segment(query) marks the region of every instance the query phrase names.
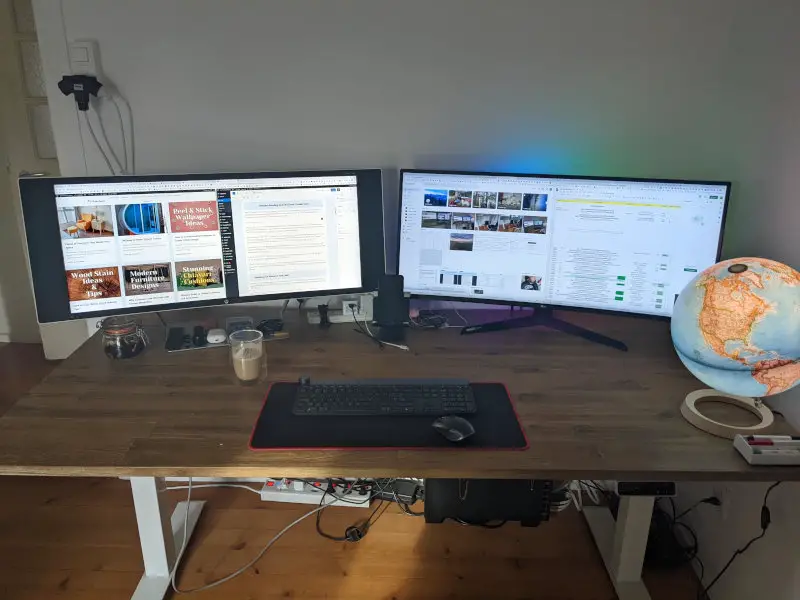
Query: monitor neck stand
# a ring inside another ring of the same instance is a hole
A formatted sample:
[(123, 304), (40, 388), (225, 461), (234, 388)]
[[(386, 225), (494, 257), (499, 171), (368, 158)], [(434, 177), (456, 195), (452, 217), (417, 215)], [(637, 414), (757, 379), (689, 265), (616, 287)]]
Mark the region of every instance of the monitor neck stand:
[(479, 325), (464, 327), (461, 331), (462, 335), (514, 329), (541, 326), (580, 337), (586, 340), (626, 352), (628, 348), (626, 344), (620, 341), (560, 319), (554, 316), (552, 307), (537, 307), (532, 314), (521, 317), (491, 322)]

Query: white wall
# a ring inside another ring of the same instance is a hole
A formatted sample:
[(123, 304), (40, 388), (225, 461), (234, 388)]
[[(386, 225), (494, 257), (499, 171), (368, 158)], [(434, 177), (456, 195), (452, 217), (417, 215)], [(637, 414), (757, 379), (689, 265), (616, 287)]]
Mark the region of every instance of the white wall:
[[(795, 548), (800, 537), (800, 520), (797, 513), (800, 488), (799, 483), (784, 483), (772, 492), (768, 501), (772, 523), (765, 537), (753, 545), (747, 553), (739, 557), (711, 591), (711, 598), (717, 600), (743, 600), (755, 598), (768, 598), (772, 600), (797, 600), (800, 596), (800, 555)], [(700, 557), (704, 564), (707, 583), (723, 568), (735, 549), (743, 547), (749, 540), (760, 533), (760, 511), (768, 484), (756, 484), (716, 482), (679, 485), (679, 497), (675, 500), (680, 512), (702, 499), (716, 494), (724, 502), (721, 508), (703, 505), (692, 511), (686, 520), (697, 534), (700, 544)], [(784, 413), (794, 428), (800, 431), (800, 386), (769, 401), (771, 407)]]
[[(800, 135), (794, 114), (800, 94), (794, 71), (800, 47), (796, 34), (797, 1), (772, 0), (767, 11), (758, 0), (615, 0), (598, 3), (594, 0), (437, 0), (377, 0), (265, 2), (198, 0), (63, 0), (68, 37), (98, 39), (104, 70), (130, 100), (135, 110), (139, 166), (141, 172), (349, 167), (451, 167), (565, 173), (732, 179), (736, 184), (727, 248), (730, 253), (757, 252), (797, 263), (800, 255), (791, 256), (789, 224), (775, 217), (782, 207), (800, 220), (800, 206), (788, 201), (795, 189), (791, 166), (799, 159)], [(104, 173), (105, 167), (94, 152), (84, 157), (71, 100), (58, 96), (51, 102), (63, 174)], [(65, 67), (60, 23), (46, 28), (51, 39), (44, 60), (52, 86)], [(45, 1), (36, 8), (58, 19), (58, 8)], [(768, 226), (778, 226), (778, 236), (757, 235)]]
[[(16, 228), (16, 216), (13, 210), (13, 202), (11, 182), (6, 169), (0, 167), (0, 220), (6, 229), (5, 234), (11, 227)], [(0, 280), (0, 342), (9, 342), (11, 328), (9, 316), (9, 302), (7, 298), (11, 284)], [(8, 157), (5, 147), (4, 137), (0, 130), (0, 165), (8, 164)], [(4, 278), (8, 278), (10, 270), (7, 263), (0, 274)], [(21, 253), (21, 244), (18, 238), (14, 240), (20, 247), (18, 254)], [(0, 238), (6, 238), (3, 234)], [(27, 274), (23, 270), (23, 275)]]
[[(455, 0), (229, 1), (204, 0), (63, 0), (66, 36), (98, 40), (105, 72), (130, 101), (135, 114), (139, 172), (155, 172), (358, 167), (428, 167), (553, 173), (727, 179), (735, 183), (726, 236), (725, 255), (757, 254), (799, 266), (800, 190), (800, 80), (798, 76), (800, 5), (796, 0), (604, 0)], [(104, 174), (105, 167), (95, 152), (84, 152), (75, 110), (53, 87), (66, 67), (59, 3), (37, 0), (36, 9), (61, 170), (65, 175)], [(702, 530), (703, 557), (711, 571), (752, 531), (758, 508), (750, 505), (763, 486), (746, 486), (748, 498), (735, 498), (726, 523), (707, 521)], [(752, 570), (743, 559), (727, 576), (718, 598), (744, 598), (749, 585), (780, 599), (797, 595), (795, 567), (770, 576)], [(387, 192), (388, 246), (394, 248), (396, 192), (391, 184)], [(793, 512), (777, 510), (775, 530), (788, 531), (798, 523)], [(794, 546), (764, 546), (757, 551), (783, 561)], [(798, 402), (786, 409), (800, 422)], [(699, 488), (683, 487), (689, 496), (700, 494)], [(797, 499), (797, 491), (782, 489), (781, 494)]]
[[(0, 118), (0, 258), (0, 342), (37, 343), (39, 330), (36, 321), (32, 290), (30, 282), (21, 221), (21, 211), (14, 189), (16, 182), (11, 180), (8, 165), (12, 164), (6, 145), (7, 139), (14, 139), (11, 135), (6, 136), (6, 132), (2, 130), (3, 124)], [(0, 105), (11, 110), (10, 103), (3, 104), (4, 99), (0, 99)]]
[[(753, 545), (745, 554), (740, 556), (709, 593), (713, 600), (743, 600), (755, 598), (774, 600), (797, 600), (800, 596), (800, 554), (796, 551), (797, 541), (800, 537), (800, 520), (797, 515), (797, 504), (800, 497), (800, 483), (784, 483), (772, 492), (769, 501), (772, 523), (765, 537)], [(706, 584), (714, 577), (730, 558), (736, 548), (740, 548), (760, 532), (760, 510), (768, 484), (717, 483), (680, 486), (679, 510), (683, 510), (699, 499), (724, 492), (725, 509), (703, 505), (686, 518), (697, 534), (700, 545), (700, 556), (706, 568)]]

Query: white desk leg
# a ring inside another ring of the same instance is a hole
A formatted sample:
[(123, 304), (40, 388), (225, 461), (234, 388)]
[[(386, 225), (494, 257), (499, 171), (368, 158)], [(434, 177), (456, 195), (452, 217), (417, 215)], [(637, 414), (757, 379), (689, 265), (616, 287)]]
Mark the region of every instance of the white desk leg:
[(170, 517), (164, 479), (151, 477), (130, 477), (131, 484), (144, 565), (145, 572), (133, 595), (131, 600), (163, 600), (170, 587), (170, 573), (183, 540), (183, 532), (185, 513), (188, 507), (189, 515), (187, 540), (190, 538), (205, 501), (193, 501), (187, 506), (185, 501), (179, 502)]
[(650, 600), (650, 596), (641, 578), (642, 569), (654, 503), (654, 497), (638, 496), (625, 496), (621, 499), (616, 522), (608, 508), (603, 506), (592, 507), (584, 507), (583, 511), (617, 594), (619, 600)]

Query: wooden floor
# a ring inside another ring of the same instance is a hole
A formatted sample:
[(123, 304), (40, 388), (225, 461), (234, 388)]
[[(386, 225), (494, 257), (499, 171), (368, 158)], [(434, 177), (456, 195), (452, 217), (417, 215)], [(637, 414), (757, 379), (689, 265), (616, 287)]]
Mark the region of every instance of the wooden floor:
[[(513, 524), (492, 531), (450, 523), (426, 526), (422, 519), (406, 516), (392, 506), (359, 544), (334, 543), (316, 535), (312, 517), (288, 532), (257, 565), (238, 578), (216, 589), (191, 595), (206, 600), (225, 599), (322, 598), (354, 600), (479, 599), (612, 600), (615, 596), (582, 516), (571, 510), (539, 528), (525, 529)], [(0, 477), (0, 597), (4, 600), (104, 600), (129, 599), (141, 576), (142, 566), (129, 483), (111, 479), (61, 479)], [(180, 587), (194, 587), (210, 582), (248, 562), (275, 533), (309, 508), (302, 506), (262, 503), (256, 494), (236, 489), (197, 489), (192, 497), (208, 500), (186, 555), (179, 580)], [(5, 377), (0, 412), (49, 370), (34, 346), (20, 349), (14, 345), (0, 348), (0, 371)], [(648, 572), (644, 577), (654, 600), (693, 600), (697, 583), (689, 568), (676, 571)], [(326, 510), (322, 524), (328, 532), (341, 534), (346, 526), (367, 515), (364, 508), (333, 508)], [(174, 501), (183, 499), (186, 491), (171, 491)]]
[[(571, 510), (539, 528), (525, 529), (513, 524), (492, 531), (450, 523), (426, 526), (423, 519), (407, 516), (391, 507), (359, 544), (335, 543), (317, 536), (312, 518), (301, 523), (283, 537), (257, 565), (238, 578), (216, 589), (192, 595), (205, 600), (303, 598), (414, 600), (443, 598), (570, 600), (609, 600), (616, 598), (582, 517)], [(19, 600), (54, 598), (65, 600), (112, 600), (129, 598), (143, 572), (129, 485), (121, 480), (21, 478), (0, 478), (0, 598)], [(192, 588), (214, 580), (246, 563), (274, 534), (309, 508), (282, 504), (264, 503), (253, 493), (235, 489), (203, 489), (192, 495), (208, 501), (187, 553), (178, 586)], [(690, 571), (648, 572), (646, 580), (654, 600), (691, 600), (697, 586)], [(367, 515), (364, 508), (333, 508), (324, 512), (323, 527), (340, 536), (346, 526)], [(172, 491), (175, 501), (184, 498), (185, 491)]]

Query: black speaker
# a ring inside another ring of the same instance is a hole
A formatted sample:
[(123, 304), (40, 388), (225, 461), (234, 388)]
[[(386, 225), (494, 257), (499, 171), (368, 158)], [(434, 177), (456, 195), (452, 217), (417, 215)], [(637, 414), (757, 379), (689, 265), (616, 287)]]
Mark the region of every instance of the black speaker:
[(384, 341), (392, 342), (404, 340), (405, 325), (409, 320), (409, 301), (403, 293), (404, 279), (402, 275), (391, 275), (385, 274), (379, 279), (378, 294), (373, 306), (374, 314), (374, 320), (380, 329), (379, 338)]
[(537, 526), (543, 521), (549, 520), (552, 485), (552, 480), (530, 480), (474, 479), (426, 479), (424, 487), (425, 498), (424, 513), (426, 523), (440, 523), (449, 518), (465, 524), (481, 525), (489, 527), (496, 521), (519, 521), (522, 526)]

